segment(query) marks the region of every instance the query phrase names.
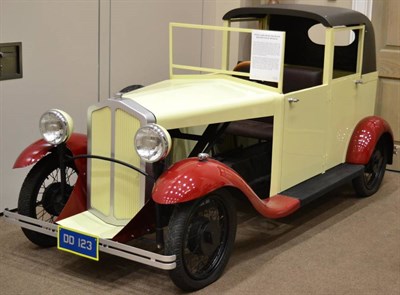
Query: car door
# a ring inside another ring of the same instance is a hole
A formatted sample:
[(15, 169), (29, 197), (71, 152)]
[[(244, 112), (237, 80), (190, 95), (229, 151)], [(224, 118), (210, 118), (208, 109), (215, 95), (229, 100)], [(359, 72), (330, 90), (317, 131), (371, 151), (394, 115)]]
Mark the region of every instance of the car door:
[(309, 178), (323, 172), (326, 159), (326, 136), (329, 117), (329, 94), (327, 85), (322, 85), (315, 87), (301, 90), (289, 93), (284, 96), (284, 113), (283, 138), (281, 180), (281, 190), (284, 190)]
[(331, 84), (330, 93), (330, 121), (327, 136), (327, 158), (326, 169), (332, 168), (341, 163), (345, 162), (349, 142), (357, 123), (364, 118), (374, 114), (376, 88), (377, 86), (377, 72), (373, 71), (366, 73), (362, 73), (363, 69), (363, 59), (361, 53), (364, 52), (365, 29), (362, 25), (350, 27), (334, 28), (333, 31), (336, 40), (340, 38), (336, 35), (343, 34), (348, 35), (347, 42), (331, 44), (334, 53), (332, 67), (329, 71), (328, 84)]

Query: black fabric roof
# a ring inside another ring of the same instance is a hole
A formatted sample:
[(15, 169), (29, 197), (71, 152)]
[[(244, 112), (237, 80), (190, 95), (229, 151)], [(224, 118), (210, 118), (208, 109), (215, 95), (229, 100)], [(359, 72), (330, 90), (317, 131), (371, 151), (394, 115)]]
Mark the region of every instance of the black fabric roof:
[(370, 25), (369, 19), (362, 13), (349, 9), (337, 7), (309, 5), (289, 4), (276, 4), (274, 5), (268, 5), (253, 7), (245, 7), (234, 9), (226, 13), (223, 17), (224, 20), (228, 20), (233, 18), (254, 17), (263, 17), (267, 15), (282, 15), (302, 17), (315, 20), (315, 21), (320, 23), (327, 27), (355, 25), (360, 24)]

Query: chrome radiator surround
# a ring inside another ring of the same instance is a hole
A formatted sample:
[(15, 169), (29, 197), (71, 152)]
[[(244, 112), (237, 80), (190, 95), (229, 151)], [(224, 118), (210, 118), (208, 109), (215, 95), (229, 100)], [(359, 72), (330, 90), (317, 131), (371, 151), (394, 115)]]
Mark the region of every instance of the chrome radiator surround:
[[(134, 101), (127, 99), (108, 99), (89, 108), (88, 113), (88, 150), (89, 154), (104, 156), (114, 159), (123, 161), (135, 166), (138, 165), (141, 170), (146, 170), (146, 163), (140, 160), (134, 149), (133, 142), (134, 134), (138, 128), (149, 123), (155, 123), (155, 116), (149, 111)], [(88, 159), (87, 187), (88, 197), (88, 210), (102, 220), (113, 225), (126, 225), (141, 208), (145, 203), (145, 193), (146, 181), (145, 177), (132, 170), (126, 171), (127, 168), (116, 167), (117, 163), (109, 162), (100, 164), (96, 159)], [(115, 191), (122, 191), (127, 194), (132, 193), (128, 196), (119, 194), (122, 199), (126, 201), (131, 197), (133, 203), (126, 207), (118, 198)], [(121, 155), (129, 155), (130, 160), (118, 158)], [(99, 119), (105, 122), (97, 122), (99, 126), (93, 126), (93, 120), (99, 121)], [(118, 207), (115, 203), (119, 203)]]

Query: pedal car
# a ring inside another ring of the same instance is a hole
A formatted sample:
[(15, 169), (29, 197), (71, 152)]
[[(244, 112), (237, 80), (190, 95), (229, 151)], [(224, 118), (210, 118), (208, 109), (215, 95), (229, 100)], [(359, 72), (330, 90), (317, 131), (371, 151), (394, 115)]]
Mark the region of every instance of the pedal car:
[[(16, 161), (14, 169), (34, 164), (22, 186), (18, 202), (18, 213), (5, 210), (5, 218), (21, 226), (28, 239), (41, 247), (56, 246), (60, 249), (98, 261), (101, 251), (169, 271), (171, 279), (179, 288), (189, 291), (200, 289), (214, 282), (221, 276), (233, 249), (237, 224), (234, 198), (243, 197), (265, 218), (281, 218), (287, 216), (345, 182), (352, 182), (357, 195), (365, 198), (378, 190), (384, 176), (386, 164), (393, 161), (393, 135), (386, 120), (374, 115), (375, 97), (378, 79), (375, 55), (374, 30), (368, 18), (358, 12), (341, 8), (300, 5), (269, 5), (260, 7), (238, 8), (225, 13), (223, 26), (213, 26), (170, 23), (170, 79), (144, 87), (138, 85), (129, 87), (113, 97), (91, 106), (88, 111), (87, 135), (74, 133), (72, 118), (62, 110), (52, 109), (44, 113), (40, 119), (40, 131), (43, 137), (25, 149)], [(173, 44), (175, 34), (181, 30), (214, 32), (221, 42), (220, 65), (209, 67), (179, 63), (176, 48), (185, 44)], [(155, 236), (152, 250), (135, 246), (134, 241), (147, 234)], [(247, 61), (234, 55), (249, 41), (251, 37)], [(312, 41), (311, 32), (320, 28), (323, 42)], [(337, 43), (342, 33), (349, 36), (345, 45)]]

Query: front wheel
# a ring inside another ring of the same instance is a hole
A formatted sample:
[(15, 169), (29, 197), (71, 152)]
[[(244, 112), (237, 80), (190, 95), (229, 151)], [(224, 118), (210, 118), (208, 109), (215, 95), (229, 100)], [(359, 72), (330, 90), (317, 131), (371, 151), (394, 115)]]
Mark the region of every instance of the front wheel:
[(176, 255), (176, 268), (170, 271), (170, 276), (175, 285), (185, 291), (193, 291), (203, 288), (217, 280), (221, 275), (229, 259), (234, 243), (236, 232), (236, 210), (231, 198), (220, 193), (213, 193), (201, 199), (190, 202), (177, 205), (171, 217), (169, 225), (168, 236), (166, 240), (166, 251), (167, 255)]
[(359, 197), (366, 197), (370, 196), (376, 192), (379, 188), (383, 179), (385, 172), (386, 166), (388, 159), (388, 153), (383, 140), (379, 140), (373, 152), (369, 161), (365, 166), (363, 174), (353, 180), (353, 186), (356, 192)]
[[(61, 192), (61, 174), (57, 154), (53, 153), (48, 155), (40, 160), (30, 171), (24, 181), (20, 193), (18, 203), (18, 213), (30, 217), (47, 222), (54, 223), (56, 218), (61, 212), (65, 205), (72, 191), (77, 179), (77, 171), (72, 161), (66, 164), (66, 179), (65, 196)], [(23, 232), (30, 241), (37, 245), (44, 247), (56, 246), (57, 239), (22, 227)]]

